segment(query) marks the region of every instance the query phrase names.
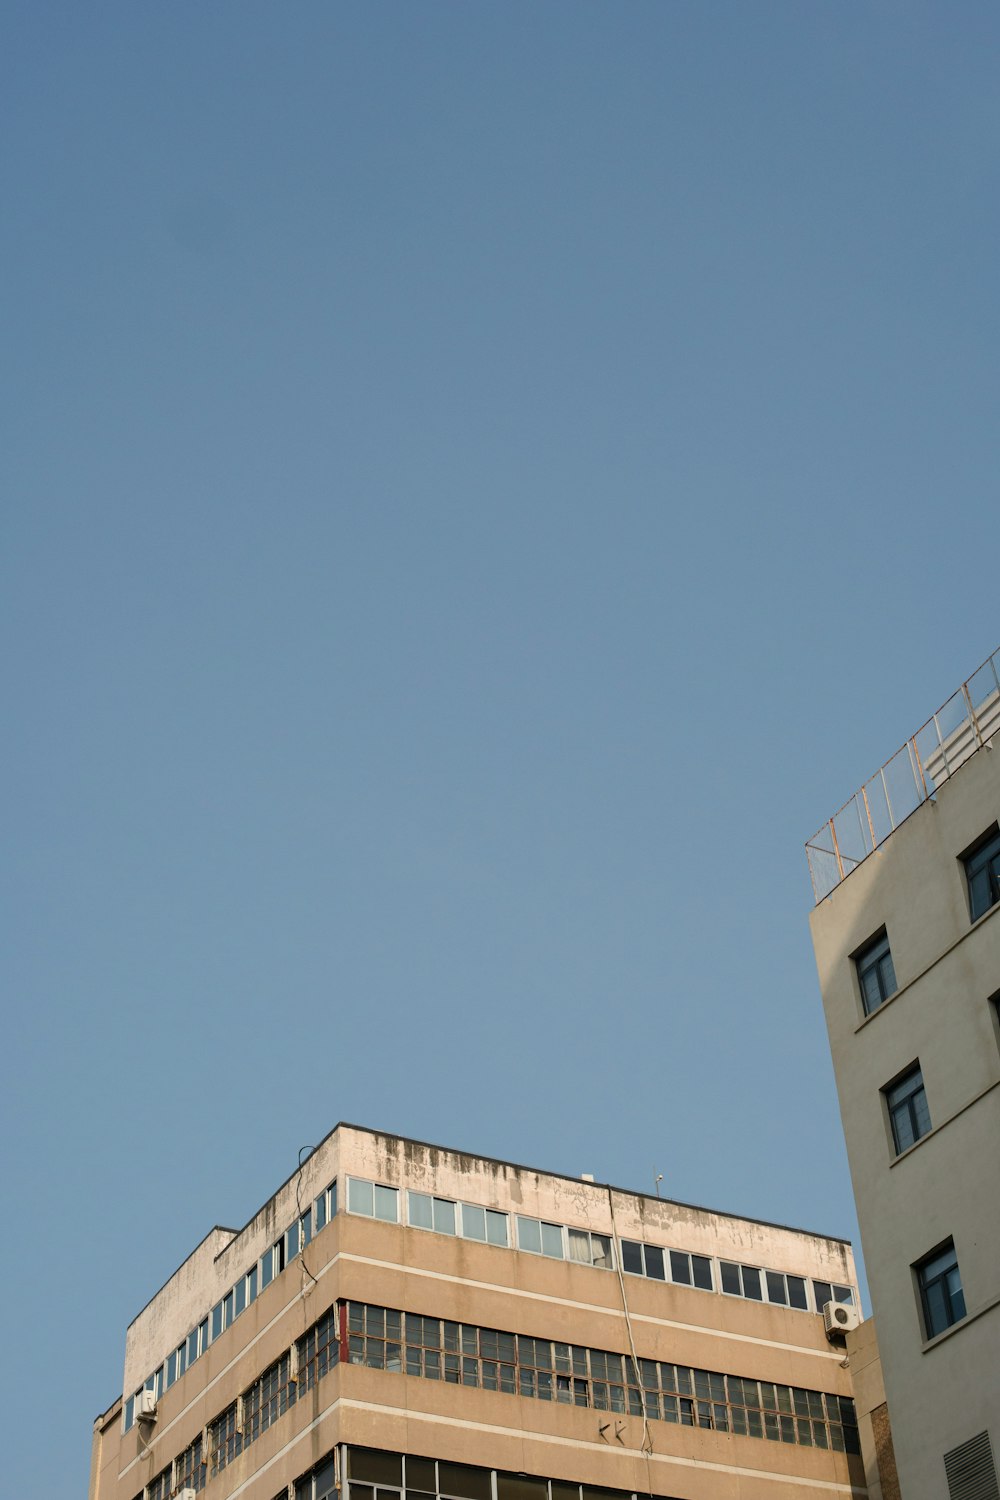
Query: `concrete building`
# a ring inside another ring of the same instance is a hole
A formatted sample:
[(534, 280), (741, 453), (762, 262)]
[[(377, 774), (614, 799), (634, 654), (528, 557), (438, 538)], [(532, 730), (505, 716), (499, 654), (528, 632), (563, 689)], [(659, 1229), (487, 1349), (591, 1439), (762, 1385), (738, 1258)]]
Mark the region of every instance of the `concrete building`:
[(132, 1323), (126, 1337), (123, 1395), (95, 1423), (89, 1500), (158, 1500), (202, 1492), (217, 1500), (395, 1500), (407, 1493), (458, 1500), (615, 1500), (646, 1495), (692, 1500), (807, 1500), (866, 1494), (844, 1342), (827, 1338), (821, 1308), (831, 1303), (853, 1314), (858, 1292), (851, 1247), (843, 1241), (456, 1152), (341, 1123), (242, 1230), (214, 1228)]
[(998, 1500), (996, 1457), (1000, 1441), (1000, 1034), (1000, 743), (1000, 659), (997, 652), (807, 846), (818, 901), (811, 924), (877, 1330), (900, 1487), (904, 1500)]

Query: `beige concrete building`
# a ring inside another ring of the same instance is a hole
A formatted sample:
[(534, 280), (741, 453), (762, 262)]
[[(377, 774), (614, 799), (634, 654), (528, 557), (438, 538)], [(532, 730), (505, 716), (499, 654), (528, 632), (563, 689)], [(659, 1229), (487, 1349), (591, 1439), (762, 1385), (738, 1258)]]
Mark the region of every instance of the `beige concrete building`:
[(206, 1500), (398, 1500), (404, 1493), (461, 1500), (610, 1500), (647, 1495), (699, 1500), (812, 1500), (866, 1494), (843, 1340), (826, 1336), (821, 1307), (857, 1305), (854, 1259), (846, 1242), (470, 1155), (341, 1124), (242, 1230), (214, 1229), (131, 1324), (126, 1337), (124, 1393), (95, 1423), (89, 1500), (155, 1500), (206, 1493)]
[(875, 1316), (900, 1487), (904, 1500), (998, 1500), (996, 1457), (1000, 1439), (1000, 993), (1000, 653), (996, 654), (808, 844), (818, 903), (812, 915), (812, 930)]

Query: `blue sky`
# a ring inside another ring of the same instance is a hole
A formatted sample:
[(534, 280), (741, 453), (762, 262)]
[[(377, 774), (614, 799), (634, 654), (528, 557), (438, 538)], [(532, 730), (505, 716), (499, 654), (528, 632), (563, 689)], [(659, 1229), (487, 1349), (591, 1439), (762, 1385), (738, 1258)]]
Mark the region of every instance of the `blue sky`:
[(3, 536), (0, 597), (6, 706), (4, 1110), (8, 1343), (3, 1410), (21, 1441), (7, 1463), (10, 1492), (36, 1493), (38, 1454), (49, 1461), (46, 1493), (82, 1493), (93, 1417), (120, 1391), (125, 1325), (214, 1222), (241, 1225), (338, 1118), (651, 1191), (658, 1171), (670, 1196), (856, 1238), (856, 1224), (807, 926), (806, 838), (1000, 642), (996, 605), (1000, 17), (986, 4), (220, 4), (13, 4), (2, 38)]

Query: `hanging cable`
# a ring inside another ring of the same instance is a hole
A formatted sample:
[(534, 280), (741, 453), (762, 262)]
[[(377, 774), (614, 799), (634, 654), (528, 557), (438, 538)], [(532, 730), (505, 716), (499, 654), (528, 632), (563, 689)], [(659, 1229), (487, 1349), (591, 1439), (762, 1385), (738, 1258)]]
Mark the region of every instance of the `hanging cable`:
[(645, 1390), (642, 1383), (634, 1339), (625, 1281), (621, 1263), (620, 1246), (621, 1242), (618, 1234), (614, 1203), (613, 1191), (609, 1184), (607, 1189), (613, 1237), (613, 1252), (618, 1278), (635, 1380), (640, 1393), (643, 1421), (643, 1437), (641, 1449), (646, 1458), (648, 1493), (652, 1496), (650, 1456), (653, 1451), (652, 1435), (648, 1417), (648, 1409)]
[[(302, 1235), (302, 1208), (300, 1194), (304, 1152), (311, 1155), (317, 1148), (305, 1146), (299, 1149), (298, 1158), (298, 1170), (296, 1178), (297, 1234)], [(305, 1254), (306, 1247), (304, 1243), (300, 1247), (300, 1253), (301, 1265), (303, 1273), (308, 1276), (314, 1285), (318, 1285), (318, 1280), (307, 1265)], [(305, 1282), (303, 1276), (300, 1289), (305, 1292)]]

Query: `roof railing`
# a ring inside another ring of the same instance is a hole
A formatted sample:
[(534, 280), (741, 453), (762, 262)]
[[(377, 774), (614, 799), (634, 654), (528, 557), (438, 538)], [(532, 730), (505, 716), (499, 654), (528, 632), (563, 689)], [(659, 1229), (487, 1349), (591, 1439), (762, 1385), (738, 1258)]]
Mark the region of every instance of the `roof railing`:
[(889, 837), (892, 832), (924, 802), (933, 798), (938, 788), (1000, 729), (1000, 652), (999, 648), (893, 756), (839, 809), (805, 845), (816, 903), (820, 902)]

